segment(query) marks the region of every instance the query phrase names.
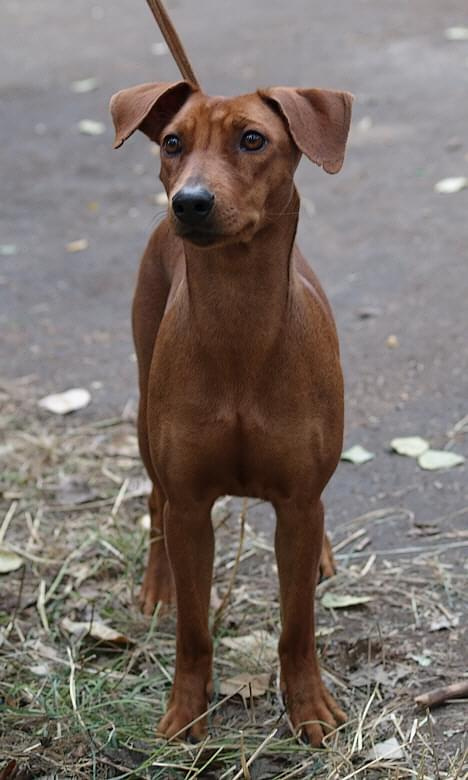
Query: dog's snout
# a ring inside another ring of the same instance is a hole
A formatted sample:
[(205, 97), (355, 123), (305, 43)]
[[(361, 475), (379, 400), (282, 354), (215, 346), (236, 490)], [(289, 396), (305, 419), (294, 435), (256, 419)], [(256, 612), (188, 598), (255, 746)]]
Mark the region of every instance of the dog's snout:
[(172, 199), (172, 209), (177, 218), (182, 222), (190, 226), (196, 226), (205, 220), (211, 211), (213, 207), (215, 197), (213, 193), (201, 186), (195, 187), (184, 187), (176, 193)]

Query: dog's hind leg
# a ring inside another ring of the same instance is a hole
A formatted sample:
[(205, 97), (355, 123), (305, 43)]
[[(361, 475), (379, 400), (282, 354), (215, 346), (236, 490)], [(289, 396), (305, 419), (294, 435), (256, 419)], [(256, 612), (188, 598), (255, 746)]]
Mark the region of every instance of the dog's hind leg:
[(149, 509), (151, 520), (151, 531), (149, 557), (139, 599), (141, 608), (144, 614), (151, 616), (158, 602), (171, 605), (175, 599), (173, 579), (166, 551), (163, 521), (165, 498), (152, 462), (149, 444), (147, 417), (147, 401), (149, 376), (154, 346), (159, 328), (165, 309), (170, 286), (170, 279), (162, 260), (162, 254), (166, 248), (167, 236), (167, 227), (163, 223), (153, 235), (142, 259), (134, 298), (132, 322), (134, 339), (138, 362), (140, 397), (138, 416), (138, 440), (142, 459), (153, 486), (149, 499)]

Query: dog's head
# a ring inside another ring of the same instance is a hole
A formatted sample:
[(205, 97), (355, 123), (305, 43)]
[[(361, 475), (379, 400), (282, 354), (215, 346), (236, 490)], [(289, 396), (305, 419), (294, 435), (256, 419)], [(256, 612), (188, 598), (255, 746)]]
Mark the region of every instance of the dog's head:
[(177, 235), (200, 246), (211, 246), (222, 243), (248, 241), (258, 230), (287, 212), (293, 191), (293, 176), (302, 153), (329, 173), (337, 173), (342, 167), (350, 121), (352, 97), (349, 93), (315, 89), (276, 87), (233, 98), (207, 96), (186, 81), (174, 83), (149, 83), (123, 90), (112, 97), (110, 106), (116, 132), (115, 148), (119, 147), (138, 129), (161, 146), (161, 179), (168, 195), (170, 217)]

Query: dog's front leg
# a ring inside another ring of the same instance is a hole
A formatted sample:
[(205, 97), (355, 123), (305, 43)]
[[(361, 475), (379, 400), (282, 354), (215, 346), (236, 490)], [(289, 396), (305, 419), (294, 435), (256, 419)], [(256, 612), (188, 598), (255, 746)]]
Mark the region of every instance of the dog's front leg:
[(320, 746), (326, 731), (346, 721), (346, 717), (322, 683), (315, 645), (314, 602), (315, 589), (324, 533), (323, 509), (320, 499), (311, 505), (290, 501), (276, 504), (277, 522), (275, 544), (279, 575), (283, 626), (279, 644), (279, 651), (281, 671), (281, 687), (293, 727), (314, 746)]
[(174, 577), (177, 608), (177, 633), (175, 677), (166, 713), (160, 722), (157, 731), (168, 739), (177, 735), (181, 738), (202, 738), (206, 730), (206, 717), (201, 718), (193, 726), (188, 725), (206, 711), (212, 691), (212, 643), (208, 620), (214, 549), (214, 537), (210, 514), (210, 506), (193, 503), (180, 506), (169, 500), (165, 507), (164, 522), (165, 536), (168, 555)]

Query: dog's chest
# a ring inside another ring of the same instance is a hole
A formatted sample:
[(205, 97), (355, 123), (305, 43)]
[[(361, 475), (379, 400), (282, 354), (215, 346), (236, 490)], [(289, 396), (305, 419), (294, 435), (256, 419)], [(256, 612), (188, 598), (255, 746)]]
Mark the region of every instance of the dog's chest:
[[(287, 495), (300, 470), (311, 472), (327, 454), (325, 429), (333, 422), (327, 411), (334, 394), (332, 387), (324, 404), (322, 389), (314, 383), (314, 371), (300, 371), (293, 355), (278, 355), (276, 359), (244, 373), (240, 363), (234, 371), (232, 361), (216, 363), (189, 343), (176, 355), (157, 354), (150, 383), (149, 410), (150, 438), (153, 458), (159, 470), (182, 484), (188, 480), (216, 492), (264, 497), (273, 500), (279, 495)], [(340, 399), (337, 393), (334, 416), (337, 421), (340, 416)]]

